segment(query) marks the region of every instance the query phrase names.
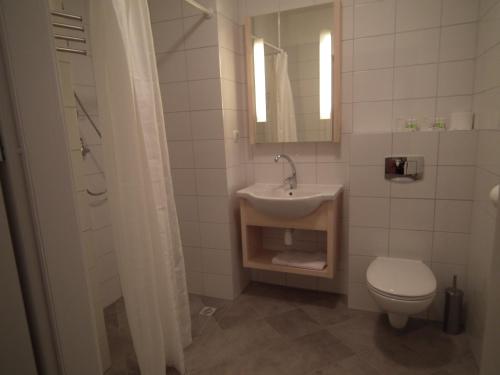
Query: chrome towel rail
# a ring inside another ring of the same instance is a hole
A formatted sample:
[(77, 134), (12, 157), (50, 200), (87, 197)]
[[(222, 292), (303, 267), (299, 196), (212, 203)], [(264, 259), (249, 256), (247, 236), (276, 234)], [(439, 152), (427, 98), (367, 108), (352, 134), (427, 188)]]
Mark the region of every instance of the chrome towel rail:
[[(78, 15), (68, 13), (56, 10), (51, 11), (51, 13), (54, 17), (58, 17), (70, 20), (76, 21), (82, 24), (73, 24), (65, 23), (54, 21), (52, 24), (54, 28), (69, 30), (83, 33), (85, 29), (83, 25), (83, 17)], [(57, 46), (56, 49), (59, 52), (69, 53), (81, 55), (87, 55), (87, 51), (84, 49), (73, 48), (70, 44), (71, 42), (82, 43), (86, 43), (86, 38), (72, 35), (66, 35), (55, 33), (53, 37), (57, 40), (61, 40), (67, 42), (66, 46)]]
[(82, 16), (69, 13), (56, 10), (52, 10), (54, 11), (51, 11), (51, 14), (55, 16), (68, 19), (75, 20), (82, 22), (83, 22), (83, 18)]

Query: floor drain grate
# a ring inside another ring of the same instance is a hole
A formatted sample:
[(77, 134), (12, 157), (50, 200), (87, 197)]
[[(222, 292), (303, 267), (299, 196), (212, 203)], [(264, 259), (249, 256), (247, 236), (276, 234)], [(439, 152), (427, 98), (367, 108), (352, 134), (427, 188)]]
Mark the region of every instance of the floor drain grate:
[(205, 306), (200, 310), (199, 315), (206, 316), (208, 317), (213, 316), (217, 309), (214, 307), (209, 306)]

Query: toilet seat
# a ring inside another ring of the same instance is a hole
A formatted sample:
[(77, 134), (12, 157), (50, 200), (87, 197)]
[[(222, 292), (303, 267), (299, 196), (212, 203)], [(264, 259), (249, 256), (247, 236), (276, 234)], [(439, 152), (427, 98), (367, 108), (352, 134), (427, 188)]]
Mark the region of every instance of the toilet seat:
[(376, 288), (368, 282), (368, 287), (371, 292), (379, 295), (382, 296), (396, 300), (403, 301), (409, 301), (407, 302), (416, 301), (423, 301), (434, 297), (435, 293), (436, 292), (433, 292), (427, 295), (421, 296), (412, 297), (404, 296), (400, 296), (393, 294), (387, 293)]
[(372, 292), (386, 297), (404, 301), (414, 301), (425, 300), (433, 297), (436, 290), (436, 279), (430, 268), (421, 261), (415, 260), (396, 258), (379, 257), (370, 264), (367, 270), (367, 283)]

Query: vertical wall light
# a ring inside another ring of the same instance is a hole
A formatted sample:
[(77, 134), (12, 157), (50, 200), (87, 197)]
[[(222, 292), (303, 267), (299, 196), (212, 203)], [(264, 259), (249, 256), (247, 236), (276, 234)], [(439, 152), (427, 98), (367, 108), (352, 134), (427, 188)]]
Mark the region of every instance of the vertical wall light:
[(331, 32), (328, 30), (324, 30), (320, 32), (319, 51), (319, 85), (320, 119), (331, 119), (332, 95), (332, 49)]
[(266, 97), (266, 87), (265, 66), (264, 43), (264, 39), (255, 39), (253, 46), (254, 70), (255, 99), (256, 113), (256, 122), (267, 122)]

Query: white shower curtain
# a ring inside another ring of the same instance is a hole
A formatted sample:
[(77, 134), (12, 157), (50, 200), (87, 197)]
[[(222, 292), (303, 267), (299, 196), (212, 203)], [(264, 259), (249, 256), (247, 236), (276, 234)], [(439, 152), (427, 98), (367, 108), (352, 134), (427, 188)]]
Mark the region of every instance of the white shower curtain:
[(183, 257), (172, 186), (161, 98), (147, 0), (91, 0), (91, 38), (95, 69), (100, 121), (103, 131), (103, 148), (113, 231), (120, 278), (134, 346), (142, 375), (164, 375), (167, 365), (176, 367), (182, 374), (184, 370), (183, 348), (191, 342), (191, 326)]
[(288, 56), (286, 52), (280, 52), (274, 55), (275, 80), (276, 96), (276, 102), (277, 142), (297, 142), (297, 133), (295, 112), (293, 96), (288, 70)]

